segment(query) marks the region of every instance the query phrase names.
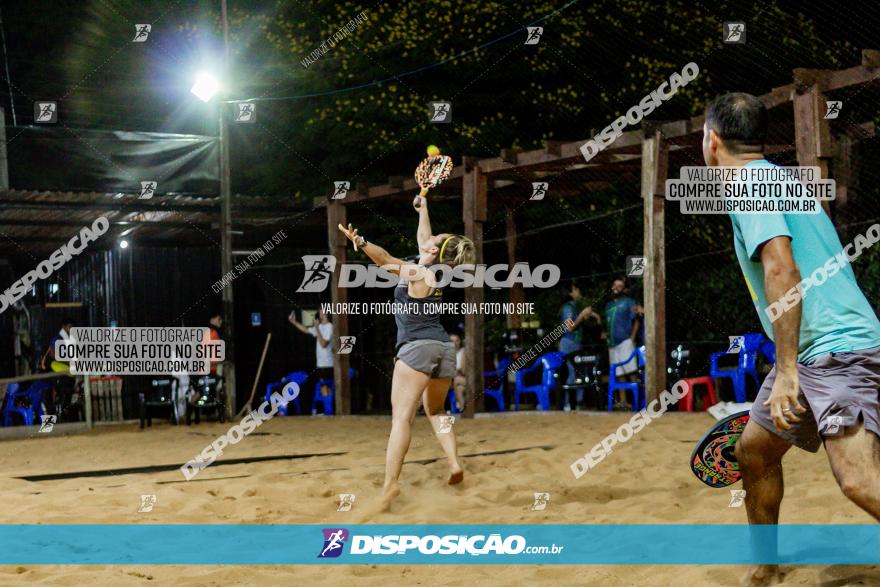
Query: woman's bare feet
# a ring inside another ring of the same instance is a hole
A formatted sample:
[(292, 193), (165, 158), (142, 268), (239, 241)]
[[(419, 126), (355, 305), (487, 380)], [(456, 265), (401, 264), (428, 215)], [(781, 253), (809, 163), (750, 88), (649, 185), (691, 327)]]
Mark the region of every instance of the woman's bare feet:
[(382, 512), (386, 512), (390, 511), (392, 502), (397, 498), (400, 493), (399, 483), (395, 482), (394, 483), (385, 487), (383, 491), (383, 495), (381, 500), (380, 511)]
[(747, 572), (740, 581), (741, 586), (746, 587), (758, 587), (774, 585), (779, 577), (779, 571), (777, 565), (754, 565), (749, 568)]
[(450, 468), (450, 474), (448, 480), (448, 485), (455, 485), (461, 483), (463, 480), (463, 471), (461, 467), (457, 463)]

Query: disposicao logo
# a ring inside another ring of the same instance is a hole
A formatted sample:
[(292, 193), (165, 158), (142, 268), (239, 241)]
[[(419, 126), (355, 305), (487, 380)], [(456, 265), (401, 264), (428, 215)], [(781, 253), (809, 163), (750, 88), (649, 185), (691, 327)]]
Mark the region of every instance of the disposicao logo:
[(323, 547), (317, 558), (334, 558), (338, 557), (342, 554), (344, 545), (349, 536), (349, 530), (342, 528), (326, 528), (322, 530), (324, 537)]

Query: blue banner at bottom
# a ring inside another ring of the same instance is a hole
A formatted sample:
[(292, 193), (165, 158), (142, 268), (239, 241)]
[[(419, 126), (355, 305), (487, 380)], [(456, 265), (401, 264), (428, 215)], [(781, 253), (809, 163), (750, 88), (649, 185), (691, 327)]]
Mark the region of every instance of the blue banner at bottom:
[(880, 564), (880, 525), (790, 525), (770, 526), (727, 525), (285, 525), (172, 524), (72, 525), (0, 525), (0, 564), (439, 564), (558, 564), (575, 565), (672, 564)]

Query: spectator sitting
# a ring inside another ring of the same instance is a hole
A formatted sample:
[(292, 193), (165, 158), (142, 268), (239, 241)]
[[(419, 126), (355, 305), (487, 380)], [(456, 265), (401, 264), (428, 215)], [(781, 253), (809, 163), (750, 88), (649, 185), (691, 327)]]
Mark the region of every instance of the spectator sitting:
[[(315, 352), (316, 356), (317, 380), (332, 380), (334, 376), (334, 358), (332, 345), (333, 325), (322, 308), (318, 310), (318, 325), (307, 327), (295, 319), (295, 313), (291, 312), (288, 318), (291, 324), (300, 331), (316, 338)], [(320, 387), (320, 394), (325, 397), (330, 394), (329, 386), (325, 384)]]
[[(611, 364), (622, 363), (632, 356), (635, 349), (635, 344), (640, 331), (640, 323), (638, 306), (634, 300), (626, 295), (627, 289), (627, 282), (625, 276), (614, 279), (611, 288), (613, 299), (606, 304), (604, 312), (607, 325), (607, 342), (609, 349), (609, 360)], [(627, 381), (636, 381), (638, 377), (638, 359), (634, 357), (625, 364), (617, 367), (616, 374), (619, 379)], [(626, 402), (625, 391), (617, 390), (617, 400), (615, 404), (616, 409), (630, 409), (630, 405)]]

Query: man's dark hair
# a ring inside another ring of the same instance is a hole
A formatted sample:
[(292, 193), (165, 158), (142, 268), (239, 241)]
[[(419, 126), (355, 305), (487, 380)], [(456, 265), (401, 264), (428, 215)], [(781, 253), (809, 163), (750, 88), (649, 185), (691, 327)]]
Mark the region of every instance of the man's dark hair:
[(733, 154), (754, 153), (761, 153), (766, 141), (768, 122), (767, 109), (759, 99), (752, 95), (745, 93), (729, 93), (718, 98), (707, 106), (705, 116), (705, 121), (708, 129), (715, 131), (723, 141), (728, 150)]
[(567, 301), (570, 297), (573, 288), (576, 287), (582, 291), (582, 289), (577, 281), (573, 279), (567, 279), (560, 284), (560, 294), (564, 301)]
[(630, 282), (629, 277), (623, 274), (619, 275), (615, 276), (612, 281), (612, 286), (614, 282), (619, 281), (623, 282), (625, 290), (630, 288)]
[(60, 324), (62, 328), (68, 325), (73, 326), (75, 325), (75, 321), (70, 317), (63, 317)]
[(215, 311), (210, 314), (209, 319), (210, 320), (212, 320), (216, 317), (220, 317), (222, 319), (224, 314), (220, 311)]

